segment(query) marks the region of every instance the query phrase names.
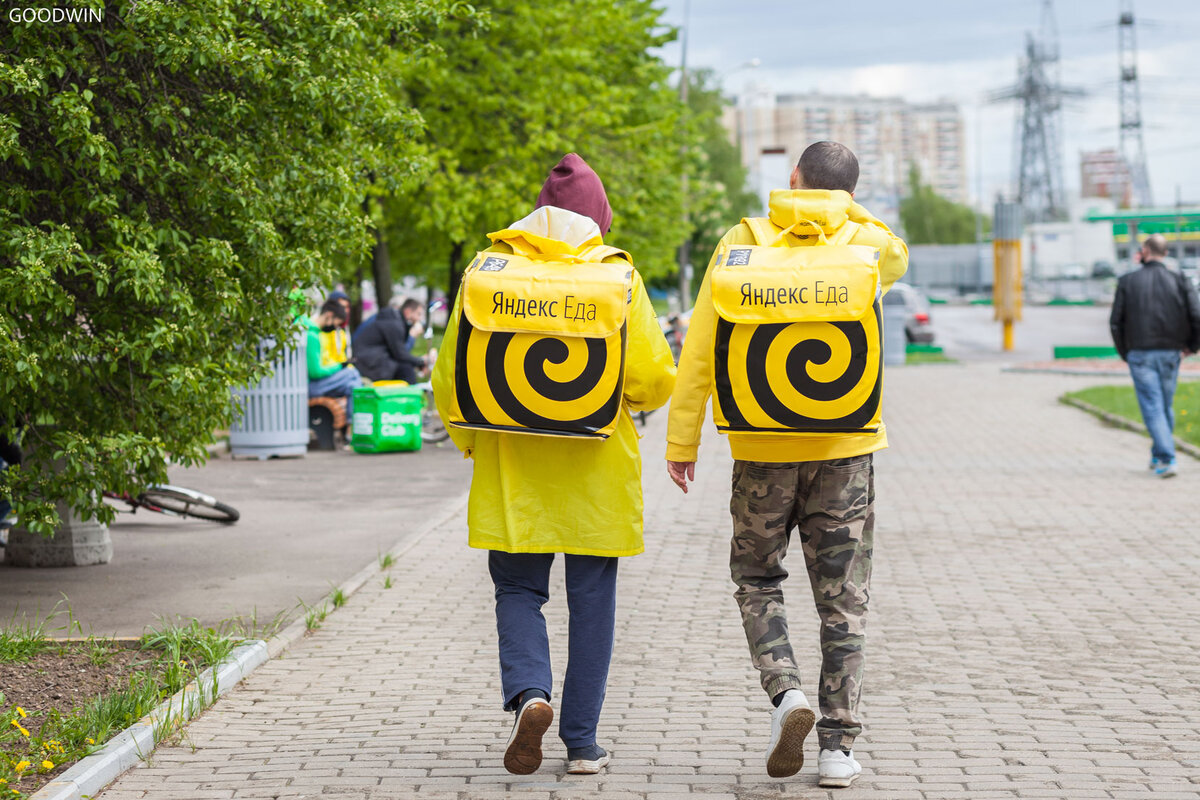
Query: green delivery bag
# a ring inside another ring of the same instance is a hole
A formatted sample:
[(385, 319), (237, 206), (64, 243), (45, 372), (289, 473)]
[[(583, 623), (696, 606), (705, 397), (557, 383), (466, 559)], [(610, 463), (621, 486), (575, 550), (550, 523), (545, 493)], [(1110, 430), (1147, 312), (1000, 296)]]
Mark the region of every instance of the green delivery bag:
[(421, 432), (425, 393), (422, 389), (406, 385), (376, 385), (354, 389), (354, 407), (351, 444), (355, 451), (361, 453), (372, 453), (420, 450), (422, 443)]

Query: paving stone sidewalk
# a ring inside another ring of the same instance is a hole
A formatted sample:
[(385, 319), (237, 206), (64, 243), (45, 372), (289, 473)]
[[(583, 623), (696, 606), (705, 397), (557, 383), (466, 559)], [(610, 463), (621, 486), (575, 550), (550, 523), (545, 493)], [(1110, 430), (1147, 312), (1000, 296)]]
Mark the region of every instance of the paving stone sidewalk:
[[(102, 794), (103, 800), (143, 798), (606, 798), (884, 798), (1188, 798), (1200, 798), (1200, 597), (1199, 462), (1184, 463), (1182, 476), (1164, 482), (1147, 474), (1148, 439), (1103, 427), (1089, 415), (1055, 402), (1059, 393), (1096, 379), (1002, 373), (997, 365), (908, 367), (889, 371), (886, 416), (893, 448), (877, 458), (877, 549), (863, 710), (867, 731), (855, 748), (865, 774), (850, 790), (817, 788), (814, 740), (806, 768), (792, 779), (770, 780), (763, 769), (770, 710), (750, 666), (727, 572), (729, 460), (726, 444), (709, 431), (692, 494), (685, 498), (666, 480), (661, 460), (665, 413), (651, 415), (644, 444), (648, 553), (621, 563), (617, 644), (600, 733), (615, 760), (600, 776), (566, 776), (562, 743), (550, 738), (542, 770), (526, 778), (507, 775), (500, 760), (512, 717), (501, 712), (491, 591), (484, 554), (465, 547), (465, 520), (459, 515), (422, 538), (392, 570), (393, 587), (375, 577), (315, 633), (260, 669), (191, 726), (179, 746), (165, 746)], [(789, 590), (791, 627), (810, 687), (817, 675), (816, 616), (795, 553)], [(557, 671), (565, 664), (566, 619), (560, 569), (547, 611)]]

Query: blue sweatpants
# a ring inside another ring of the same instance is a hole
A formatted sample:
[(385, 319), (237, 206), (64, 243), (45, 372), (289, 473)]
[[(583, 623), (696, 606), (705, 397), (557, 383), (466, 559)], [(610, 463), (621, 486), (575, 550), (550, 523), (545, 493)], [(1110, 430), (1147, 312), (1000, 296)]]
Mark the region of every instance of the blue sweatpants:
[[(605, 694), (614, 636), (617, 558), (567, 554), (565, 558), (565, 579), (569, 618), (568, 660), (559, 712), (559, 736), (568, 748), (585, 747), (596, 743), (596, 730)], [(550, 696), (553, 683), (546, 623), (540, 608), (549, 600), (549, 575), (555, 554), (489, 552), (489, 568), (494, 584), (504, 710), (516, 710), (520, 693), (528, 689), (538, 689)]]

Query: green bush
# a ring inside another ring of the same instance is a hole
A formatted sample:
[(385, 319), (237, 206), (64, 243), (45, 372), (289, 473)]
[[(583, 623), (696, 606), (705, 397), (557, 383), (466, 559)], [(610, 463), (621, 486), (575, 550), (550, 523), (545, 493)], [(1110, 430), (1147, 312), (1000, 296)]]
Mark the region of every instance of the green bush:
[(254, 346), (266, 336), (282, 342), (293, 325), (288, 291), (325, 281), (332, 258), (361, 257), (372, 241), (363, 205), (368, 183), (394, 190), (421, 167), (413, 143), (422, 126), (377, 68), (380, 52), (419, 49), (448, 15), (470, 16), (470, 7), (444, 0), (246, 2), (223, 0), (75, 4), (103, 10), (101, 21), (6, 23), (0, 38), (0, 433), (21, 432), (30, 458), (0, 479), (0, 491), (12, 497), (25, 527), (48, 533), (56, 523), (54, 500), (63, 500), (86, 517), (112, 518), (99, 496), (101, 490), (130, 491), (164, 479), (168, 457), (186, 465), (203, 460), (212, 432), (228, 423), (231, 387), (252, 383), (264, 374)]

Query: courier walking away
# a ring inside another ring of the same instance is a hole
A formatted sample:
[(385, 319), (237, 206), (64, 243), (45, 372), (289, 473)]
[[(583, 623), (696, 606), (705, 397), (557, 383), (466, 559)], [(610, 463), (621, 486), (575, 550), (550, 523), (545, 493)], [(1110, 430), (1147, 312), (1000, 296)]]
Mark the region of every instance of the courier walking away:
[[(466, 271), (443, 341), (433, 376), (435, 400), (455, 444), (475, 462), (468, 509), (469, 546), (489, 550), (489, 569), (494, 584), (503, 708), (516, 714), (504, 756), (504, 768), (519, 775), (535, 772), (543, 761), (542, 739), (554, 719), (553, 701), (559, 704), (559, 736), (566, 748), (567, 773), (596, 774), (610, 762), (610, 754), (596, 739), (614, 641), (618, 559), (643, 552), (643, 505), (638, 437), (629, 412), (656, 408), (667, 402), (674, 382), (675, 364), (630, 254), (603, 243), (613, 217), (601, 180), (582, 158), (570, 153), (550, 172), (531, 214), (488, 236), (493, 244), (475, 257)], [(549, 599), (551, 566), (556, 554), (563, 554), (569, 618), (569, 656), (560, 698), (554, 698), (547, 628), (541, 609)]]
[[(859, 169), (855, 155), (837, 142), (819, 142), (806, 149), (791, 176), (789, 189), (771, 192), (769, 217), (744, 219), (725, 234), (712, 256), (699, 293), (682, 354), (668, 422), (667, 471), (685, 493), (693, 476), (707, 400), (712, 397), (714, 422), (728, 438), (734, 462), (730, 507), (733, 525), (730, 570), (752, 660), (773, 707), (765, 768), (772, 777), (794, 776), (804, 765), (804, 741), (815, 724), (819, 742), (818, 773), (821, 787), (847, 787), (862, 771), (851, 748), (863, 728), (857, 711), (862, 682), (874, 528), (874, 451), (888, 446), (882, 416), (882, 296), (907, 270), (907, 247), (885, 225), (852, 200)], [(788, 627), (782, 587), (788, 573), (783, 564), (793, 531), (797, 531), (811, 590), (821, 622), (820, 721), (803, 692)]]

